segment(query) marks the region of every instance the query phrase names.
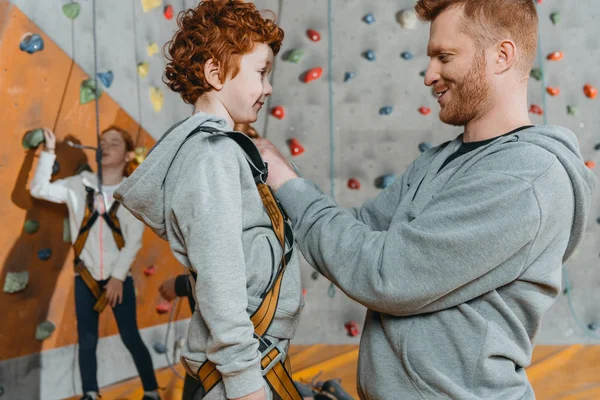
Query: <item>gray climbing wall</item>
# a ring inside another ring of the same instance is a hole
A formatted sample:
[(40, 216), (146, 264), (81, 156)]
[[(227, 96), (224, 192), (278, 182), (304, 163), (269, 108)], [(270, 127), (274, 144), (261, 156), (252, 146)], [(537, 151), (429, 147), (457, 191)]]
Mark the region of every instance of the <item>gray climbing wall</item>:
[[(418, 73), (427, 67), (426, 46), (429, 27), (422, 25), (411, 31), (402, 29), (394, 17), (397, 12), (414, 4), (413, 0), (332, 0), (332, 64), (329, 63), (328, 4), (327, 0), (264, 0), (257, 3), (278, 13), (286, 38), (272, 78), (275, 89), (268, 108), (280, 105), (286, 108), (286, 116), (282, 121), (264, 113), (256, 127), (281, 148), (286, 148), (286, 141), (293, 137), (298, 138), (307, 151), (294, 159), (304, 176), (315, 181), (327, 192), (332, 190), (338, 202), (345, 207), (359, 205), (379, 192), (373, 185), (375, 178), (387, 173), (401, 174), (405, 167), (419, 155), (418, 143), (429, 142), (435, 145), (454, 138), (461, 130), (442, 124), (437, 117), (437, 104)], [(600, 140), (597, 130), (600, 125), (600, 99), (588, 100), (581, 90), (586, 82), (600, 87), (599, 1), (581, 0), (575, 3), (557, 0), (546, 0), (538, 7), (541, 23), (541, 50), (546, 86), (560, 87), (561, 93), (556, 98), (546, 95), (542, 81), (530, 80), (530, 102), (543, 106), (548, 122), (565, 126), (577, 133), (585, 160), (600, 161), (594, 147)], [(144, 14), (139, 0), (103, 0), (97, 2), (98, 70), (113, 70), (116, 78), (108, 93), (155, 137), (159, 137), (171, 124), (189, 115), (191, 109), (161, 83), (163, 63), (158, 56), (147, 57), (147, 45), (155, 41), (160, 47), (173, 33), (176, 23), (164, 19), (161, 7)], [(600, 214), (597, 190), (585, 239), (579, 251), (567, 267), (571, 285), (572, 307), (580, 321), (575, 321), (567, 296), (562, 296), (545, 318), (538, 343), (600, 342), (584, 328), (590, 322), (600, 323), (599, 273), (600, 227), (595, 220)], [(328, 283), (324, 278), (312, 279), (310, 266), (303, 265), (304, 285), (307, 290), (306, 306), (295, 343), (345, 343), (359, 340), (346, 336), (343, 324), (349, 320), (363, 321), (364, 309), (337, 291), (332, 299), (328, 295)], [(81, 15), (72, 23), (62, 15), (59, 1), (15, 0), (16, 4), (88, 72), (93, 71), (93, 53), (91, 0), (82, 1)], [(149, 86), (161, 87), (166, 95), (162, 112), (153, 112), (148, 95)], [(323, 77), (306, 85), (300, 81), (306, 70), (317, 66), (323, 67)], [(282, 61), (282, 55), (293, 49), (304, 50), (304, 56), (298, 64)], [(145, 78), (138, 78), (135, 65), (142, 61), (150, 62), (150, 74)], [(545, 56), (556, 49), (565, 52), (564, 61), (546, 62)], [(310, 42), (305, 33), (309, 27), (318, 30), (322, 38), (319, 43)], [(361, 191), (350, 191), (345, 184), (352, 176), (362, 183)], [(191, 1), (172, 2), (176, 12), (195, 3)], [(367, 12), (374, 13), (376, 21), (372, 26), (361, 21)], [(376, 61), (369, 62), (360, 54), (369, 49), (376, 53)], [(395, 109), (391, 115), (379, 116), (379, 108), (390, 105)], [(579, 116), (567, 116), (567, 104), (579, 107)], [(563, 19), (553, 26), (549, 15), (559, 10)], [(357, 77), (344, 84), (344, 72), (355, 72)], [(425, 117), (418, 112), (419, 107), (430, 107), (433, 111)], [(410, 60), (401, 59), (400, 54), (409, 50), (414, 57)], [(532, 115), (534, 123), (544, 123), (544, 117)], [(329, 77), (332, 81), (332, 105), (330, 109)], [(333, 116), (332, 131), (330, 127), (330, 111)]]

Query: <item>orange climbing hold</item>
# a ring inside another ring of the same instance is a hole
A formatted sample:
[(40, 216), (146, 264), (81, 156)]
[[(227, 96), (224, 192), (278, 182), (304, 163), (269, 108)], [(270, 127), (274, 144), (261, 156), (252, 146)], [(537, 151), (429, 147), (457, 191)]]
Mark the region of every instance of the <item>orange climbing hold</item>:
[(172, 305), (171, 303), (165, 300), (163, 300), (157, 305), (156, 310), (156, 312), (159, 314), (163, 314), (167, 313), (171, 311)]
[(164, 17), (168, 20), (171, 20), (173, 17), (173, 9), (172, 5), (165, 5), (163, 13), (164, 13)]
[(584, 87), (584, 92), (587, 97), (591, 99), (595, 99), (597, 97), (598, 93), (598, 89), (595, 87), (589, 84), (586, 84)]
[(288, 145), (292, 156), (297, 156), (302, 154), (305, 150), (304, 148), (296, 138), (291, 138), (293, 139), (288, 140)]
[(304, 78), (304, 83), (308, 83), (321, 77), (323, 71), (321, 67), (316, 67), (311, 69), (306, 73), (306, 74)]
[(551, 61), (558, 61), (563, 59), (564, 57), (564, 53), (561, 51), (551, 52), (547, 57), (547, 59)]
[(359, 190), (361, 186), (360, 182), (358, 179), (354, 178), (350, 178), (348, 181), (347, 185), (349, 189), (354, 190)]
[(319, 32), (313, 29), (308, 29), (307, 31), (307, 35), (310, 40), (314, 42), (319, 42), (321, 39)]
[(543, 111), (541, 107), (537, 105), (534, 104), (530, 106), (529, 112), (531, 113), (539, 115), (543, 115)]
[(143, 272), (145, 276), (150, 276), (155, 274), (156, 273), (156, 269), (154, 265), (150, 265), (149, 267), (145, 268)]
[(271, 114), (275, 117), (281, 120), (284, 119), (285, 115), (285, 110), (283, 106), (277, 106), (272, 109)]
[(420, 106), (419, 111), (422, 115), (429, 115), (431, 113), (431, 109), (427, 107), (421, 107)]
[(547, 87), (547, 92), (552, 96), (556, 96), (560, 93), (560, 89), (559, 88), (551, 87)]
[(596, 167), (596, 163), (593, 161), (589, 161), (585, 162), (585, 165), (590, 169), (594, 169)]

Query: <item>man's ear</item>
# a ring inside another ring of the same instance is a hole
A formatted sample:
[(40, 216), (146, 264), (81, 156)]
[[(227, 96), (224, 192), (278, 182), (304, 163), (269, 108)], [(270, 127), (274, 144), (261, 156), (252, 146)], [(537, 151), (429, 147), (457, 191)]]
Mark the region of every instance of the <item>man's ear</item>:
[(207, 81), (215, 90), (219, 91), (223, 87), (223, 83), (221, 79), (221, 70), (218, 62), (217, 62), (212, 58), (205, 62), (204, 67), (204, 74)]
[(517, 48), (514, 42), (510, 40), (503, 40), (499, 45), (497, 51), (496, 60), (496, 64), (495, 73), (500, 74), (511, 68), (516, 61), (517, 53)]

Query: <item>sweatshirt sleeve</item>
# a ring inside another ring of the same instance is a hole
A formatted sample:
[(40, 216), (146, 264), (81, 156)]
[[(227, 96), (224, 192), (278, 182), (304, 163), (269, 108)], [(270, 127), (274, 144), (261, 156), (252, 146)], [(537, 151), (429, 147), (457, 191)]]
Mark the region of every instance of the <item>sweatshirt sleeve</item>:
[(70, 190), (68, 186), (68, 178), (51, 182), (51, 178), (53, 166), (56, 159), (56, 155), (45, 151), (41, 151), (35, 172), (30, 187), (30, 193), (32, 197), (57, 203), (64, 203), (68, 202)]
[[(263, 385), (257, 339), (253, 337), (254, 327), (247, 312), (246, 267), (242, 241), (242, 205), (240, 176), (241, 172), (240, 160), (226, 154), (210, 155), (200, 162), (194, 159), (182, 161), (186, 165), (197, 165), (181, 172), (178, 178), (181, 182), (173, 196), (173, 218), (179, 222), (189, 261), (197, 276), (195, 290), (197, 306), (209, 332), (206, 347), (206, 356), (216, 367), (222, 376), (227, 398), (238, 398), (258, 391)], [(232, 146), (238, 146), (232, 141)]]
[(289, 181), (278, 190), (277, 196), (292, 220), (298, 243), (307, 261), (339, 287), (350, 297), (372, 310), (396, 316), (404, 316), (437, 311), (459, 305), (513, 281), (521, 274), (527, 254), (526, 250), (536, 236), (540, 221), (539, 207), (531, 184), (515, 177), (487, 172), (478, 172), (459, 179), (433, 198), (420, 214), (410, 222), (395, 222), (385, 231), (376, 231), (338, 207), (332, 199), (318, 192), (306, 180), (299, 178)]
[(112, 276), (122, 281), (126, 279), (132, 265), (138, 252), (142, 246), (142, 239), (145, 226), (142, 222), (136, 219), (129, 211), (124, 209), (123, 217), (121, 223), (121, 227), (125, 243), (124, 247), (120, 251), (113, 264)]

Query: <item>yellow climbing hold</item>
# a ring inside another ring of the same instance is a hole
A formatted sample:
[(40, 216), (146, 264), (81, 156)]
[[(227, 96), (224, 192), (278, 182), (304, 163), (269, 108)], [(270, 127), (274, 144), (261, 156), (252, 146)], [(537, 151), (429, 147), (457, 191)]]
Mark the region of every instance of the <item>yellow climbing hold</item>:
[(137, 65), (137, 70), (140, 77), (146, 77), (148, 74), (149, 68), (149, 64), (146, 62), (142, 62)]
[(164, 95), (162, 91), (158, 88), (154, 87), (150, 87), (150, 99), (154, 109), (156, 112), (160, 112), (163, 106), (164, 102)]
[(136, 164), (140, 164), (145, 160), (148, 150), (146, 147), (139, 146), (141, 147), (136, 147), (134, 151), (134, 157)]
[(144, 13), (145, 12), (147, 12), (162, 5), (162, 0), (141, 0), (142, 5)]
[(159, 52), (159, 48), (157, 44), (156, 43), (152, 43), (148, 45), (147, 50), (148, 56), (152, 56), (158, 53)]

